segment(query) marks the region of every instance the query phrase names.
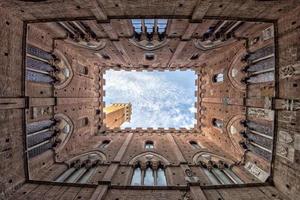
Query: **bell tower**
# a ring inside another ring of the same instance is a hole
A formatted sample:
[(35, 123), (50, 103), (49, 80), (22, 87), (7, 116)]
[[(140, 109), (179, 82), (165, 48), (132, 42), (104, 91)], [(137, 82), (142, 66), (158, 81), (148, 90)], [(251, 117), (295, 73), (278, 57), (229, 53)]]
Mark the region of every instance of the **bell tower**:
[(104, 122), (107, 128), (113, 129), (114, 128), (119, 128), (125, 121), (130, 122), (131, 115), (132, 111), (132, 107), (131, 103), (114, 103), (104, 108), (105, 117)]

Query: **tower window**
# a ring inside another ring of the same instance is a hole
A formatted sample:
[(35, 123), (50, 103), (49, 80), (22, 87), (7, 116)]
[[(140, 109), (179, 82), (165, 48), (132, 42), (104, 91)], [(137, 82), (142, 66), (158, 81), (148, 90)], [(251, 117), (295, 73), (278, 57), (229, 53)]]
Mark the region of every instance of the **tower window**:
[(224, 81), (224, 74), (222, 73), (218, 73), (220, 74), (215, 74), (213, 77), (212, 81), (215, 83), (222, 82)]
[(145, 149), (153, 149), (154, 148), (154, 144), (153, 141), (146, 141), (145, 144)]
[(201, 148), (197, 142), (195, 141), (191, 141), (189, 142), (193, 149), (200, 149)]
[(219, 119), (213, 118), (212, 123), (213, 126), (219, 128), (223, 128), (223, 121)]
[(99, 146), (99, 148), (105, 148), (109, 145), (111, 141), (109, 140), (106, 140), (102, 141), (102, 142)]

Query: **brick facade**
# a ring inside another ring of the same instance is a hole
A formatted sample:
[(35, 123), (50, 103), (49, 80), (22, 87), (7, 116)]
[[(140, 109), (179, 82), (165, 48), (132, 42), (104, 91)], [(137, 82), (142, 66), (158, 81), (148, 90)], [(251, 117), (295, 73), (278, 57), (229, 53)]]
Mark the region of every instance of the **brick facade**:
[[(228, 1), (148, 2), (150, 4), (113, 1), (69, 1), (28, 2), (15, 0), (0, 3), (1, 30), (0, 101), (0, 176), (0, 199), (53, 199), (189, 199), (254, 199), (297, 199), (300, 190), (299, 175), (300, 164), (299, 129), (299, 2), (290, 0), (284, 2), (252, 1), (246, 2)], [(196, 90), (197, 125), (192, 129), (106, 129), (103, 123), (105, 118), (103, 96), (105, 95), (103, 73), (110, 68), (118, 70), (179, 70), (192, 69), (197, 73)], [(154, 16), (169, 19), (165, 40), (158, 49), (154, 50), (155, 56), (153, 61), (147, 60), (138, 43), (130, 41), (134, 35), (130, 19), (140, 16), (148, 18)], [(155, 168), (162, 163), (166, 176), (167, 186), (132, 186), (131, 181), (135, 167), (139, 164), (144, 171), (149, 162)], [(247, 185), (213, 185), (201, 166), (216, 163), (220, 165), (220, 161), (229, 163), (232, 171)], [(88, 49), (67, 34), (64, 28), (66, 21), (78, 21), (91, 29), (98, 39), (94, 41), (98, 49)], [(224, 39), (219, 47), (205, 47), (204, 33), (209, 27), (222, 25), (234, 26), (234, 37)], [(91, 176), (84, 184), (53, 182), (64, 173), (73, 168), (79, 172), (78, 164), (89, 166)], [(249, 163), (271, 176), (262, 184), (263, 177), (255, 174), (255, 170), (247, 167)], [(144, 149), (147, 141), (153, 142), (153, 149)], [(35, 68), (37, 63), (44, 63), (42, 68)], [(229, 19), (245, 21), (228, 23)], [(222, 81), (216, 80), (218, 74), (222, 74)], [(210, 155), (210, 160), (206, 163), (205, 156)], [(57, 21), (65, 23), (62, 27)], [(200, 146), (195, 149), (194, 142)], [(36, 75), (36, 70), (43, 74)]]

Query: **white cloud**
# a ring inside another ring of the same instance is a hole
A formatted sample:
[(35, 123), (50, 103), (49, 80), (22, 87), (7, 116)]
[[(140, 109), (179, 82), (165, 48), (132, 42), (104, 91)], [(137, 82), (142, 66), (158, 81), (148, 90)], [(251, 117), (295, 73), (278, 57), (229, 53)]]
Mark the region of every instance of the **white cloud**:
[[(186, 76), (175, 79), (171, 79), (173, 72), (157, 73), (159, 72), (136, 72), (114, 71), (107, 71), (105, 75), (106, 83), (104, 88), (106, 91), (106, 95), (104, 99), (107, 105), (114, 103), (125, 103), (130, 102), (132, 105), (132, 111), (131, 122), (123, 124), (122, 128), (129, 127), (133, 128), (138, 127), (146, 128), (149, 127), (162, 127), (166, 128), (171, 127), (177, 128), (182, 127), (193, 127), (194, 123), (194, 114), (192, 113), (195, 99), (194, 94), (195, 87), (194, 82), (195, 76), (193, 76), (192, 71), (190, 76)], [(188, 83), (192, 87), (185, 88)]]

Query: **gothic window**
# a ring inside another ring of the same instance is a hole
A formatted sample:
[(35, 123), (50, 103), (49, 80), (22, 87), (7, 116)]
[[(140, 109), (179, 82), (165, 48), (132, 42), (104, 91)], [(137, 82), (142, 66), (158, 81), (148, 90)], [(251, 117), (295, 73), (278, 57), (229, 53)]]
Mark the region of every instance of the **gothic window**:
[(66, 116), (62, 114), (56, 114), (52, 120), (44, 120), (26, 124), (27, 144), (28, 150), (27, 148), (29, 158), (34, 157), (50, 149), (57, 150), (62, 148), (62, 147), (70, 136), (73, 130), (73, 126), (71, 120)]
[(165, 40), (166, 36), (165, 31), (166, 33), (167, 24), (168, 20), (166, 19), (132, 19), (131, 21), (133, 26), (134, 32), (134, 38), (130, 41), (134, 44), (139, 47), (146, 50), (154, 50), (160, 48), (166, 44), (167, 40)]
[(250, 54), (247, 55), (246, 59), (249, 64), (248, 65), (248, 66), (243, 70), (247, 72), (247, 77), (242, 80), (242, 82), (253, 84), (258, 83), (262, 83), (274, 81), (275, 60), (274, 53), (274, 46), (267, 46), (250, 53)]
[(235, 184), (240, 184), (244, 182), (239, 178), (237, 174), (236, 175), (230, 166), (229, 168), (229, 164), (225, 161), (216, 156), (208, 154), (203, 154), (205, 155), (202, 155), (198, 158), (201, 170), (202, 170), (212, 184), (214, 185)]
[(46, 83), (53, 83), (55, 82), (55, 78), (53, 76), (54, 68), (51, 63), (53, 59), (52, 55), (49, 53), (43, 50), (37, 48), (28, 44), (27, 46), (26, 59), (26, 80), (35, 82)]
[(134, 170), (132, 179), (131, 184), (132, 185), (141, 185), (142, 183), (142, 171), (140, 167), (141, 166), (137, 166)]
[(212, 184), (217, 185), (223, 184), (221, 185), (228, 184), (240, 184), (244, 182), (230, 169), (228, 168), (220, 168), (216, 166), (209, 168), (201, 167), (204, 172)]
[(159, 166), (158, 170), (157, 171), (157, 186), (166, 186), (167, 184), (165, 170), (161, 167), (163, 166)]
[(223, 121), (219, 119), (213, 118), (212, 121), (212, 125), (215, 127), (219, 128), (223, 128)]
[(145, 144), (145, 149), (153, 149), (154, 148), (154, 144), (153, 141), (146, 141)]
[(166, 186), (167, 184), (166, 178), (165, 171), (162, 165), (157, 166), (159, 167), (155, 167), (150, 163), (149, 162), (143, 170), (139, 163), (134, 169), (133, 176), (132, 175), (131, 185), (135, 185), (137, 186), (141, 185), (148, 186)]
[(69, 166), (67, 170), (66, 170), (61, 174), (53, 181), (57, 182), (76, 183), (88, 183), (89, 180), (93, 175), (96, 171), (97, 167), (102, 159), (98, 154), (94, 153), (89, 153), (91, 154), (84, 155), (75, 160), (68, 163)]
[(157, 32), (161, 34), (165, 32), (166, 31), (167, 23), (168, 20), (166, 19), (132, 19), (131, 21), (135, 32), (139, 34), (143, 32), (144, 31), (148, 33), (149, 34), (153, 34), (153, 32)]
[(197, 142), (195, 141), (191, 141), (189, 142), (193, 149), (200, 149), (201, 148)]
[(110, 143), (110, 140), (106, 140), (102, 141), (102, 142), (99, 147), (99, 148), (103, 148), (103, 149), (107, 147)]
[(52, 148), (53, 144), (52, 139), (55, 133), (53, 127), (55, 123), (54, 121), (50, 120), (43, 120), (45, 121), (40, 121), (31, 123), (27, 125), (26, 129), (27, 135), (27, 144), (28, 148), (27, 149), (29, 158), (32, 158)]
[(270, 161), (272, 157), (273, 136), (272, 132), (273, 134), (272, 128), (262, 124), (256, 122), (250, 121), (242, 121), (241, 123), (246, 127), (246, 131), (244, 131), (240, 133), (245, 140), (246, 141), (240, 144), (241, 145), (242, 145), (247, 149), (251, 151), (255, 154), (265, 159)]
[(131, 22), (132, 20), (132, 24), (135, 32), (137, 33), (141, 33), (142, 31), (142, 20), (140, 19), (132, 19)]
[(158, 19), (157, 22), (158, 32), (160, 33), (164, 33), (166, 31), (167, 23), (168, 22), (167, 19)]
[(153, 186), (154, 184), (154, 170), (149, 166), (148, 165), (144, 173), (144, 185), (147, 186)]
[(222, 73), (218, 73), (220, 74), (215, 74), (212, 79), (214, 83), (217, 83), (225, 81), (224, 80), (224, 74)]
[(29, 81), (41, 83), (53, 84), (55, 88), (60, 89), (65, 87), (71, 80), (73, 73), (70, 65), (68, 61), (63, 54), (56, 50), (52, 54), (36, 47), (27, 44), (26, 57), (26, 80)]

